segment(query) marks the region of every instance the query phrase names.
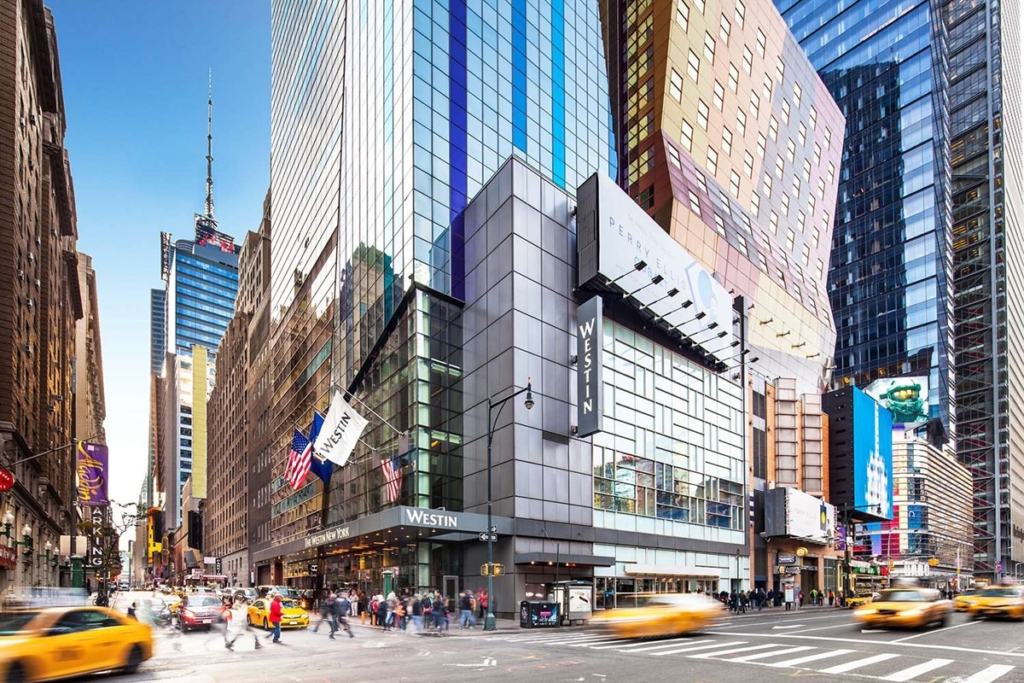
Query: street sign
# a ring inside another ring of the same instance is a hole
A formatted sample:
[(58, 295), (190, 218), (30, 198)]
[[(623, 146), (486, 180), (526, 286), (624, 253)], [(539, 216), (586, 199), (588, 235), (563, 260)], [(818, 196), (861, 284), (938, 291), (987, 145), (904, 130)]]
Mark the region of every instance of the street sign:
[(497, 541), (497, 535), (495, 534), (479, 533), (479, 540), (482, 542), (486, 542), (489, 540), (493, 541)]

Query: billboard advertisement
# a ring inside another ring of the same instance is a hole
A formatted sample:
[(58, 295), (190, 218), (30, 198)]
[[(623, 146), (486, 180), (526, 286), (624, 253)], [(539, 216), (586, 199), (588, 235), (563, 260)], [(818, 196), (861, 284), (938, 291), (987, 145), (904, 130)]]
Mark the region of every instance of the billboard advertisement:
[(628, 295), (626, 301), (654, 315), (656, 320), (678, 332), (720, 360), (731, 355), (733, 336), (733, 297), (694, 257), (609, 178), (596, 173), (578, 190), (577, 245), (579, 254), (578, 283), (582, 286), (595, 279), (606, 285), (613, 285)]
[(79, 504), (83, 506), (109, 506), (109, 501), (107, 489), (108, 463), (108, 451), (106, 445), (78, 442), (76, 452), (78, 496)]
[(853, 472), (854, 506), (857, 510), (886, 519), (892, 519), (892, 487), (893, 481), (892, 438), (893, 414), (863, 391), (855, 388), (853, 392)]
[(765, 534), (770, 537), (785, 536), (804, 540), (815, 543), (826, 544), (835, 526), (836, 518), (836, 508), (816, 497), (794, 488), (786, 487), (778, 487), (765, 492)]
[(864, 392), (892, 412), (893, 424), (913, 424), (927, 421), (929, 417), (929, 411), (928, 376), (910, 376), (906, 377), (880, 379), (875, 381), (864, 388)]

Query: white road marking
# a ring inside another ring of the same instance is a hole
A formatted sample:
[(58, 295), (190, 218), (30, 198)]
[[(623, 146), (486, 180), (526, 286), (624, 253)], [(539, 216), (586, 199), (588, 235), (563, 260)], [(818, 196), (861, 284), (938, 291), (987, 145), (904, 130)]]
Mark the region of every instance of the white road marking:
[(898, 639), (893, 642), (902, 642), (923, 636), (930, 635), (954, 629), (978, 624), (981, 622), (975, 621), (969, 621), (964, 623), (956, 625), (923, 632), (918, 634)]
[(767, 644), (749, 647), (733, 648), (724, 650), (720, 650), (704, 653), (697, 655), (690, 655), (690, 658), (699, 659), (709, 659), (739, 652), (747, 652), (757, 650), (762, 650), (768, 648), (779, 647), (775, 644)]
[(991, 683), (1014, 669), (1016, 667), (1009, 665), (1004, 665), (1000, 664), (990, 666), (983, 670), (967, 678), (960, 680), (959, 683)]
[[(823, 636), (808, 636), (787, 633), (779, 634), (753, 632), (749, 633), (723, 632), (717, 630), (713, 631), (705, 631), (705, 635), (718, 635), (732, 637), (744, 637), (786, 639), (795, 639), (850, 644), (876, 646), (880, 644), (878, 640), (873, 640), (854, 638), (846, 638)], [(960, 652), (972, 654), (1019, 658), (1024, 658), (1024, 651), (1001, 651), (945, 645), (937, 645), (891, 641), (886, 641), (886, 645), (903, 648), (926, 649), (938, 649), (947, 652)]]
[(844, 649), (839, 649), (797, 658), (779, 662), (771, 663), (766, 666), (781, 668), (788, 667), (796, 667), (803, 664), (854, 652), (854, 650)]
[(747, 662), (782, 655), (790, 654), (809, 650), (814, 648), (807, 646), (802, 646), (800, 647), (788, 648), (781, 650), (759, 653), (752, 655), (747, 655), (740, 657), (728, 659), (731, 662)]
[(511, 639), (506, 642), (513, 643), (532, 643), (536, 644), (559, 641), (570, 642), (576, 640), (589, 639), (599, 637), (609, 638), (613, 636), (596, 636), (592, 634), (581, 634), (569, 635), (563, 633), (559, 634), (550, 634), (542, 636), (529, 636)]
[[(689, 647), (657, 652), (650, 652), (650, 656), (661, 656), (692, 652), (700, 650), (704, 650), (714, 648), (744, 644), (741, 640), (736, 642), (728, 643), (722, 643), (693, 647)], [(630, 652), (636, 652), (635, 650)]]
[(900, 655), (885, 653), (846, 663), (826, 669), (820, 671), (819, 673), (828, 674), (839, 674), (844, 673), (876, 663), (899, 657)]
[(954, 661), (949, 659), (933, 659), (908, 668), (881, 679), (881, 680), (886, 681), (902, 682), (909, 681), (921, 675), (933, 670), (946, 666)]
[(796, 624), (794, 625), (773, 626), (773, 630), (801, 628), (805, 625), (801, 624)]
[(592, 636), (588, 637), (578, 638), (566, 640), (566, 639), (546, 641), (538, 644), (549, 645), (579, 645), (585, 643), (610, 642), (617, 638), (614, 636)]
[[(738, 623), (733, 625), (719, 627), (722, 628), (739, 628), (753, 626), (771, 625), (779, 623), (781, 619), (794, 618), (798, 618), (804, 622), (809, 621), (827, 619), (832, 619), (842, 615), (833, 614), (828, 616), (810, 617), (798, 617), (794, 616), (788, 617), (782, 615), (786, 613), (780, 613), (779, 616), (772, 620), (756, 621), (747, 622), (746, 620), (739, 620), (743, 623)], [(731, 624), (733, 622), (726, 622)]]
[[(632, 648), (636, 647), (641, 648), (645, 645), (649, 647), (653, 644), (649, 641), (642, 641), (624, 645), (615, 645), (603, 643), (589, 647), (596, 650), (615, 648), (627, 652), (626, 648)], [(673, 642), (661, 645), (656, 647), (662, 647), (677, 646), (684, 642), (690, 645), (702, 644), (716, 642), (708, 639), (698, 640), (684, 641), (676, 638)], [(642, 650), (632, 650), (635, 651), (644, 651)]]
[(619, 640), (604, 641), (600, 641), (600, 645), (592, 645), (591, 642), (579, 642), (570, 644), (570, 646), (577, 647), (592, 647), (595, 649), (599, 649), (602, 647), (612, 647), (619, 646), (623, 644), (634, 642), (630, 639), (617, 639)]

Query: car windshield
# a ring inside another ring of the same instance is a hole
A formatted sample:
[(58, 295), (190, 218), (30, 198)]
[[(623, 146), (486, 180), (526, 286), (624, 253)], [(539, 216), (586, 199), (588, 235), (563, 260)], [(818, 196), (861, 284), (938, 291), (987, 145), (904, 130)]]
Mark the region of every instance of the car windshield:
[(198, 596), (189, 600), (189, 607), (203, 607), (218, 606), (222, 603), (218, 598), (210, 596)]
[(7, 612), (5, 613), (0, 613), (0, 636), (8, 636), (13, 635), (18, 632), (30, 621), (40, 613), (36, 612)]
[(922, 592), (911, 590), (889, 590), (881, 592), (881, 602), (923, 602), (928, 601), (926, 597)]
[(976, 589), (970, 589), (965, 591), (960, 595), (965, 596), (977, 595), (980, 591)]
[(281, 600), (282, 609), (292, 608), (293, 609), (297, 607), (296, 603), (291, 600)]
[(997, 588), (989, 588), (984, 590), (981, 595), (984, 597), (1017, 597), (1019, 594), (1019, 589), (1007, 587), (999, 587)]

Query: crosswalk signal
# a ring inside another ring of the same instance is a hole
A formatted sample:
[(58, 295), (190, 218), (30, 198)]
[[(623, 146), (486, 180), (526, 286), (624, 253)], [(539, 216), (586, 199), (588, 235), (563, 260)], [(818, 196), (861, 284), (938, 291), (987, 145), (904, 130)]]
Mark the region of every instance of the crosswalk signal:
[(502, 564), (492, 563), (486, 563), (481, 566), (481, 576), (501, 576), (505, 574), (504, 567)]

